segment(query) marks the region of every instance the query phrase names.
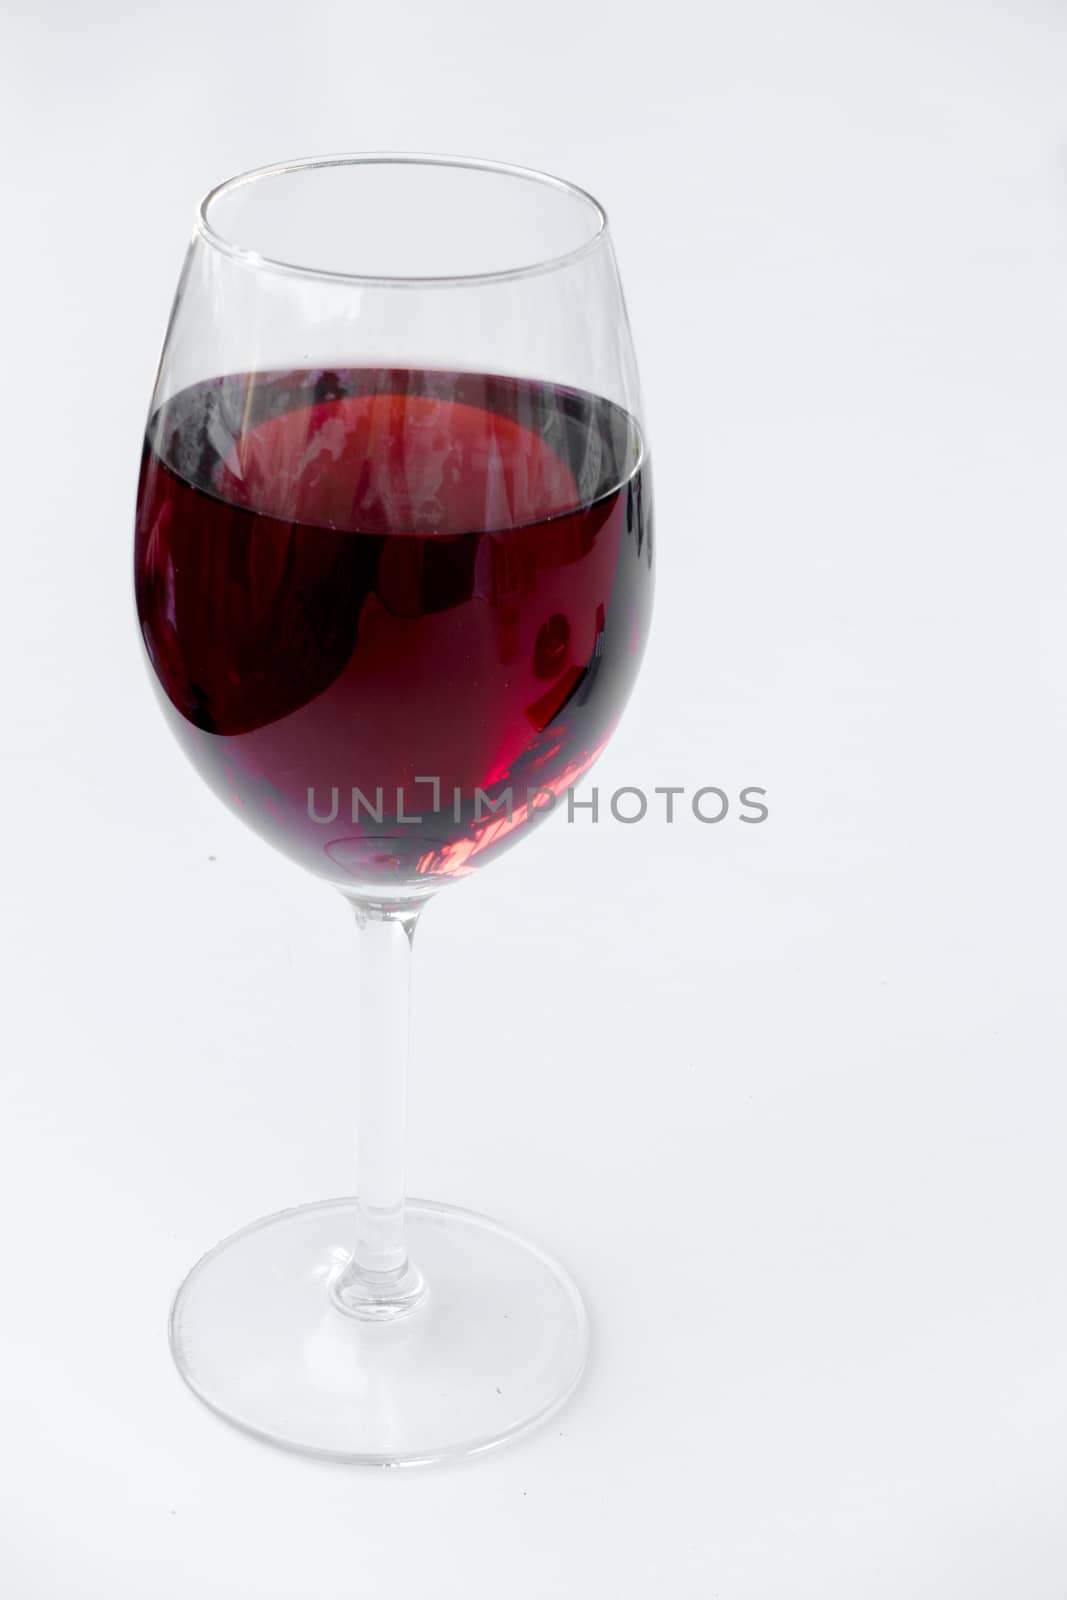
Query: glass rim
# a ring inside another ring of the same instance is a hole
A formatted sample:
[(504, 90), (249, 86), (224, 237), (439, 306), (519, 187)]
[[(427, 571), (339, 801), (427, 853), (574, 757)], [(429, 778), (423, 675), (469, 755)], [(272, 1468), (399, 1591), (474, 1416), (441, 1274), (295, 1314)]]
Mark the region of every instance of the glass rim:
[[(400, 152), (359, 152), (298, 158), (251, 169), (220, 182), (205, 194), (197, 209), (196, 230), (202, 239), (216, 250), (251, 267), (309, 279), (382, 287), (435, 287), (464, 286), (519, 280), (562, 269), (585, 257), (609, 238), (607, 210), (590, 192), (570, 181), (534, 168), (482, 158), (440, 153)], [(466, 169), (524, 180), (572, 196), (591, 209), (596, 223), (590, 237), (571, 250), (512, 268), (476, 272), (430, 275), (362, 273), (322, 268), (281, 260), (241, 245), (214, 226), (208, 214), (215, 202), (241, 187), (297, 172), (326, 168), (372, 165), (406, 165)]]

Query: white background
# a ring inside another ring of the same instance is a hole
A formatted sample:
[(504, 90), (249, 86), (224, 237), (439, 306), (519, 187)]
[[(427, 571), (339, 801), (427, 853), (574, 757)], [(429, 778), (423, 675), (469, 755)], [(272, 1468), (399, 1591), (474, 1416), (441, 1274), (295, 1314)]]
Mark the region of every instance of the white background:
[[(3, 21), (2, 508), (4, 1063), (0, 1088), (0, 1589), (13, 1598), (431, 1596), (441, 1600), (673, 1596), (745, 1600), (1061, 1600), (1067, 1589), (1067, 1161), (1063, 1010), (1065, 595), (1063, 463), (1067, 353), (1067, 24), (1053, 0), (826, 0), (595, 5), (590, 0), (124, 4), (14, 2)], [(274, 1453), (210, 1417), (171, 1370), (164, 1327), (171, 1290), (202, 1249), (259, 1213), (352, 1188), (352, 931), (342, 902), (240, 829), (187, 768), (158, 715), (139, 656), (130, 592), (131, 515), (141, 428), (172, 290), (199, 193), (231, 171), (294, 155), (358, 148), (447, 149), (541, 166), (590, 186), (610, 210), (641, 359), (657, 475), (660, 590), (648, 665), (595, 783), (765, 785), (767, 825), (552, 826), (432, 908), (420, 932), (410, 1164), (411, 1190), (491, 1212), (559, 1252), (585, 1287), (595, 1330), (591, 1369), (576, 1400), (540, 1434), (484, 1460), (412, 1473), (349, 1470)]]

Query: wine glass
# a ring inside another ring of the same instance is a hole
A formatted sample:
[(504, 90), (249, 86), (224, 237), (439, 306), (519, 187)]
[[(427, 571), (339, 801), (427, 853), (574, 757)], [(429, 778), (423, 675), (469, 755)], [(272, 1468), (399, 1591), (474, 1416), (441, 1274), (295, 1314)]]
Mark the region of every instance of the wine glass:
[(173, 1357), (190, 1388), (223, 1417), (272, 1442), (323, 1456), (383, 1464), (422, 1462), (487, 1449), (545, 1419), (574, 1388), (587, 1355), (587, 1318), (572, 1278), (541, 1249), (493, 1221), (441, 1203), (404, 1199), (403, 1166), (410, 951), (420, 911), (441, 887), (476, 870), (542, 820), (600, 753), (628, 698), (644, 647), (652, 593), (652, 508), (637, 375), (616, 262), (601, 205), (577, 186), (519, 167), (455, 157), (379, 153), (296, 161), (237, 176), (202, 202), (174, 301), (149, 416), (136, 510), (135, 587), (142, 636), (162, 711), (188, 757), (219, 798), (279, 850), (340, 889), (361, 930), (356, 1198), (310, 1204), (254, 1223), (208, 1252), (179, 1288), (170, 1319)]

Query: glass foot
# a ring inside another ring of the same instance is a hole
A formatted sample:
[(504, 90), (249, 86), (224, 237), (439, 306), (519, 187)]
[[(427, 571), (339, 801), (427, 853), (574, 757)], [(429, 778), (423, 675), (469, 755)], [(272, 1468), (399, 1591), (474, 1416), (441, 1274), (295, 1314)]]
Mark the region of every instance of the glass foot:
[(489, 1219), (452, 1207), (417, 1200), (406, 1203), (407, 1247), (425, 1282), (425, 1292), (407, 1314), (388, 1321), (366, 1320), (342, 1310), (330, 1291), (349, 1260), (356, 1224), (355, 1201), (335, 1199), (287, 1211), (254, 1223), (222, 1242), (200, 1260), (179, 1289), (171, 1314), (171, 1347), (180, 1373), (198, 1397), (225, 1419), (272, 1443), (316, 1455), (377, 1465), (417, 1464), (483, 1451), (517, 1436), (547, 1418), (569, 1395), (581, 1375), (587, 1352), (587, 1320), (579, 1292), (568, 1274), (540, 1249)]

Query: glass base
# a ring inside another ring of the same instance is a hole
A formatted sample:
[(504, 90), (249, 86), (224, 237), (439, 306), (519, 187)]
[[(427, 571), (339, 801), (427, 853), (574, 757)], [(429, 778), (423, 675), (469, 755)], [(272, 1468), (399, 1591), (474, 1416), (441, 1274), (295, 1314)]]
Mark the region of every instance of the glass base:
[(258, 1221), (219, 1244), (194, 1267), (178, 1291), (170, 1317), (171, 1348), (179, 1371), (196, 1395), (225, 1419), (274, 1444), (324, 1457), (380, 1465), (418, 1464), (490, 1449), (530, 1429), (553, 1413), (574, 1389), (583, 1369), (589, 1339), (581, 1296), (568, 1274), (537, 1247), (487, 1218), (445, 1205), (409, 1200), (406, 1211), (408, 1249), (425, 1282), (425, 1292), (409, 1312), (392, 1320), (368, 1320), (344, 1310), (330, 1292), (348, 1263), (356, 1226), (355, 1200), (333, 1200), (297, 1208)]

